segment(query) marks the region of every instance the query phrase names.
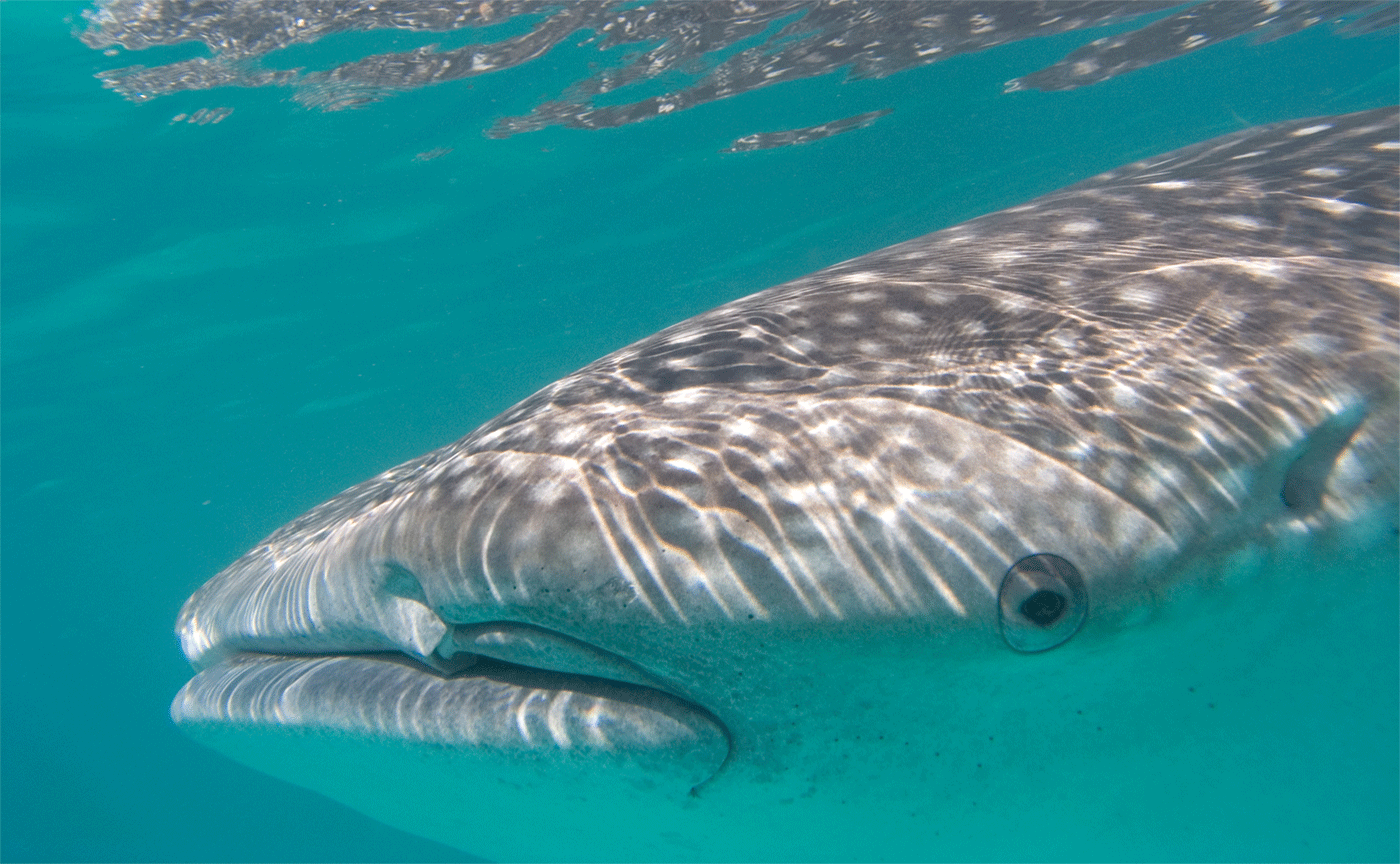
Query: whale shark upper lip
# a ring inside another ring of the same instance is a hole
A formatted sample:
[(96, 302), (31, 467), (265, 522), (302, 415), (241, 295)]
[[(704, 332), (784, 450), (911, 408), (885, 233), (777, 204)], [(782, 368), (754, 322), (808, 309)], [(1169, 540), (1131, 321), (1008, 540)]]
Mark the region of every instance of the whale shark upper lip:
[[(334, 637), (309, 645), (302, 639), (239, 632), (225, 621), (210, 622), (202, 617), (194, 599), (182, 613), (181, 635), (190, 664), (200, 672), (239, 656), (297, 657), (376, 656), (415, 666), (425, 673), (445, 677), (496, 672), (508, 667), (548, 674), (581, 676), (617, 684), (653, 689), (683, 698), (668, 682), (627, 658), (570, 635), (527, 622), (503, 619), (458, 624), (444, 619), (417, 603), (413, 635), (390, 632), (372, 635), (368, 642), (363, 634), (338, 641)], [(431, 646), (422, 643), (423, 630), (440, 638)], [(326, 630), (334, 632), (334, 622), (326, 622)]]
[[(354, 588), (333, 592), (329, 602), (290, 603), (288, 597), (268, 589), (270, 581), (230, 586), (237, 599), (231, 612), (217, 601), (228, 599), (219, 589), (197, 592), (183, 607), (177, 630), (187, 659), (198, 672), (239, 653), (270, 655), (347, 655), (395, 652), (441, 675), (452, 675), (468, 669), (484, 658), (525, 668), (587, 676), (666, 691), (673, 690), (666, 681), (627, 658), (576, 637), (528, 622), (488, 617), (499, 609), (471, 609), (469, 617), (479, 615), (486, 620), (460, 620), (458, 616), (444, 616), (428, 603), (417, 580), (400, 565), (383, 563), (365, 568), (389, 574), (368, 605), (379, 612), (367, 620), (344, 614), (345, 600), (355, 596)], [(233, 582), (250, 573), (265, 580), (272, 570), (256, 567), (259, 557), (255, 552), (224, 572)]]
[(673, 689), (668, 683), (627, 658), (574, 637), (537, 625), (515, 621), (492, 621), (480, 623), (452, 625), (426, 663), (447, 672), (466, 669), (485, 660), (492, 660), (522, 667), (546, 670), (560, 673), (581, 675), (668, 691)]

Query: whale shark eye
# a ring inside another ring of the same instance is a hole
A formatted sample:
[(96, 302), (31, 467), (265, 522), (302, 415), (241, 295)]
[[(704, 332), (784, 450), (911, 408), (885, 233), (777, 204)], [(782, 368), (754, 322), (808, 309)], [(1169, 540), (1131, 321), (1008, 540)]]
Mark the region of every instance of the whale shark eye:
[(1036, 652), (1048, 650), (1065, 642), (1078, 631), (1087, 616), (1088, 596), (1083, 578), (1073, 564), (1058, 555), (1039, 553), (1020, 559), (1007, 572), (1002, 581), (998, 596), (1000, 624), (1003, 636), (1010, 647), (1020, 652)]
[(1037, 625), (1043, 628), (1050, 627), (1061, 618), (1068, 604), (1064, 596), (1055, 592), (1046, 590), (1038, 590), (1023, 602), (1018, 609), (1021, 615), (1029, 619)]

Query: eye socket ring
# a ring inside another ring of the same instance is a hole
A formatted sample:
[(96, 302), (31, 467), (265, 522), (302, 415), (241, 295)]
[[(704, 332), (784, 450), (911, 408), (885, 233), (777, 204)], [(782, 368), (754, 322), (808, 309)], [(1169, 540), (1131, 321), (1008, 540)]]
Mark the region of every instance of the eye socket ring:
[(998, 596), (999, 621), (1003, 637), (1011, 648), (1026, 654), (1049, 650), (1069, 640), (1082, 626), (1087, 617), (1089, 602), (1087, 589), (1079, 571), (1065, 558), (1049, 553), (1036, 553), (1020, 559), (1009, 568), (1002, 581)]

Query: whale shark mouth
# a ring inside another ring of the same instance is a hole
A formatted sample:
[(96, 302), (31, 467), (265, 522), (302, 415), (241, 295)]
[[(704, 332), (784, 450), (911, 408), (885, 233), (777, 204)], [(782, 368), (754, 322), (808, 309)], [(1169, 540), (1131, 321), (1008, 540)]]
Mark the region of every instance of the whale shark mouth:
[(456, 626), (428, 658), (399, 653), (291, 654), (238, 651), (204, 668), (178, 692), (171, 706), (172, 719), (196, 740), (255, 731), (306, 734), (446, 748), (486, 761), (548, 765), (563, 762), (599, 770), (652, 777), (693, 793), (716, 775), (729, 758), (733, 741), (727, 727), (710, 711), (664, 689), (657, 680), (623, 658), (553, 631), (514, 622)]

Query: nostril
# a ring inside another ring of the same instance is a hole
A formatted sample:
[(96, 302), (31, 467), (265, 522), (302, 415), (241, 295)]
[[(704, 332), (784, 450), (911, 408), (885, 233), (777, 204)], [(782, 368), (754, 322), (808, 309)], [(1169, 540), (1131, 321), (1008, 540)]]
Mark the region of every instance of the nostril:
[(1281, 489), (1282, 500), (1289, 509), (1300, 516), (1306, 516), (1319, 508), (1331, 474), (1338, 458), (1356, 433), (1365, 417), (1365, 410), (1357, 407), (1331, 417), (1311, 432), (1301, 446), (1299, 454), (1287, 469)]
[(380, 632), (402, 651), (435, 666), (431, 656), (451, 630), (429, 606), (425, 593), (420, 582), (413, 572), (396, 562), (389, 561), (382, 564), (382, 573), (379, 624)]
[(421, 583), (414, 573), (407, 568), (396, 562), (390, 561), (383, 564), (384, 574), (382, 589), (385, 593), (405, 599), (412, 600), (427, 606), (427, 598)]

